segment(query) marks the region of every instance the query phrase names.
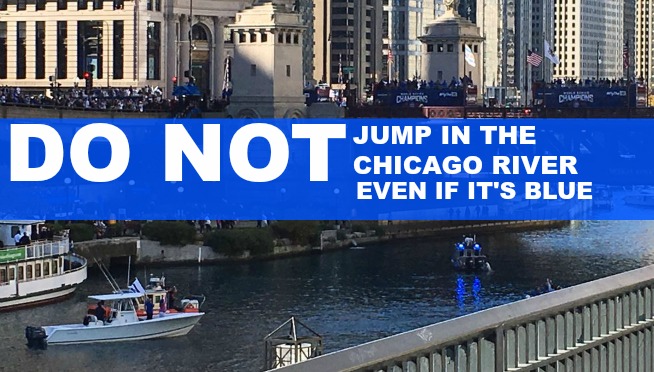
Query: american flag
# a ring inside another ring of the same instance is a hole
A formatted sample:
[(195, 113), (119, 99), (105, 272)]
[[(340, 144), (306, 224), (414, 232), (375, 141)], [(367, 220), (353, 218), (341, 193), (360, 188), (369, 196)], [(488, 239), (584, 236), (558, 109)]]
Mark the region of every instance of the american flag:
[(627, 40), (624, 45), (623, 52), (623, 67), (626, 69), (628, 69), (630, 65), (629, 56), (630, 58), (629, 43)]
[(530, 64), (535, 67), (537, 67), (542, 63), (543, 59), (541, 56), (534, 52), (528, 49), (527, 62)]

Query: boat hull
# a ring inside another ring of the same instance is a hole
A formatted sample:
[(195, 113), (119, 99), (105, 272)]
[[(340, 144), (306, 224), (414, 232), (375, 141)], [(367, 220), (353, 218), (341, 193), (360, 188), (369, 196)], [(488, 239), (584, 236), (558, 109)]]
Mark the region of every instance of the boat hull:
[(80, 324), (44, 327), (47, 337), (47, 345), (60, 345), (117, 342), (176, 337), (187, 335), (205, 313), (180, 313), (131, 323), (119, 324), (118, 320), (103, 326), (101, 321), (87, 326)]
[(68, 298), (73, 294), (77, 287), (75, 284), (70, 286), (67, 286), (35, 293), (24, 296), (12, 297), (0, 300), (0, 312), (7, 312), (30, 307), (62, 301)]
[(452, 260), (455, 270), (471, 272), (488, 271), (488, 266), (486, 258), (480, 257), (460, 257)]

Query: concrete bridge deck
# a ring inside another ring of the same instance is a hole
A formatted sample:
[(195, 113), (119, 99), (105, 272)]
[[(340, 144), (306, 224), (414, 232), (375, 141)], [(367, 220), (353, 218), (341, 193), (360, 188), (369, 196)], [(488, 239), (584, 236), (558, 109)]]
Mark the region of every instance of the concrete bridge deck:
[(465, 371), (472, 372), (501, 371), (539, 372), (562, 371), (605, 372), (622, 371), (629, 372), (654, 371), (654, 265), (612, 276), (432, 325), (315, 358), (305, 362), (277, 369), (281, 372), (309, 371), (316, 372), (353, 371), (368, 372), (379, 371), (452, 372)]

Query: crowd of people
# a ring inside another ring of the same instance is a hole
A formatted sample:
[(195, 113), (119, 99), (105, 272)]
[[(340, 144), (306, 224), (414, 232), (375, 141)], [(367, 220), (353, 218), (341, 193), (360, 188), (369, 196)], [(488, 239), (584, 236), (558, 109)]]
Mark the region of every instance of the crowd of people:
[(557, 79), (546, 83), (540, 82), (540, 84), (544, 84), (548, 87), (553, 88), (560, 88), (567, 87), (571, 88), (590, 87), (614, 88), (621, 87), (625, 87), (637, 83), (642, 83), (641, 79), (637, 80), (632, 79), (616, 78), (612, 79), (604, 78), (600, 79), (590, 78), (583, 79), (569, 78)]
[(375, 84), (374, 91), (376, 92), (380, 92), (392, 90), (402, 90), (413, 91), (445, 89), (454, 89), (474, 85), (473, 80), (467, 76), (462, 77), (453, 77), (449, 82), (445, 79), (438, 81), (430, 81), (414, 79), (412, 80), (399, 81), (395, 80), (383, 80)]
[(54, 107), (70, 109), (113, 111), (148, 112), (170, 112), (178, 116), (196, 114), (198, 110), (205, 111), (216, 111), (224, 106), (221, 101), (208, 99), (208, 97), (200, 97), (192, 103), (181, 100), (176, 97), (170, 98), (165, 98), (160, 88), (148, 86), (140, 88), (97, 88), (89, 92), (82, 88), (57, 88), (51, 96), (18, 87), (0, 86), (0, 105), (14, 105), (40, 107)]

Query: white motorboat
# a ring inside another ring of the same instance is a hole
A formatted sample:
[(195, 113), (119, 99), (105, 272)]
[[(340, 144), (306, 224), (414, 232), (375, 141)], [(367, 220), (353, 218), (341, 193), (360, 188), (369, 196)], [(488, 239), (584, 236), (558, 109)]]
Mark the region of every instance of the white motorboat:
[(29, 347), (38, 347), (45, 348), (49, 345), (57, 345), (91, 343), (130, 341), (174, 337), (186, 335), (198, 322), (205, 313), (176, 313), (164, 314), (149, 320), (138, 319), (134, 301), (144, 296), (142, 293), (115, 293), (111, 294), (89, 296), (89, 299), (99, 302), (105, 301), (106, 320), (100, 320), (94, 315), (85, 315), (84, 323), (38, 327), (27, 327), (26, 332)]

